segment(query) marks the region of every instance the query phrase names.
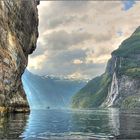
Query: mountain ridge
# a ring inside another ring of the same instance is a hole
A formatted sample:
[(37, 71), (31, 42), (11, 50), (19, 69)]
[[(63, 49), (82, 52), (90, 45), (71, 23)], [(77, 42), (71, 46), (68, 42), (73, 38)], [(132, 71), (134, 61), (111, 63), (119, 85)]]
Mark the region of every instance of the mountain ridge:
[[(128, 108), (132, 108), (139, 107), (140, 105), (139, 98), (140, 100), (140, 87), (139, 89), (140, 81), (140, 27), (138, 27), (135, 31), (129, 38), (122, 42), (118, 49), (112, 52), (112, 56), (110, 60), (109, 60), (104, 74), (103, 74), (99, 77), (92, 80), (74, 96), (72, 106), (74, 108), (83, 108), (104, 107), (113, 107)], [(90, 87), (90, 91), (89, 92), (88, 87)]]
[(72, 96), (81, 88), (87, 83), (85, 81), (62, 79), (49, 76), (48, 77), (40, 76), (33, 74), (30, 72), (26, 70), (22, 78), (23, 83), (29, 102), (30, 105), (32, 109), (39, 108), (48, 108), (46, 107), (55, 108), (69, 108), (71, 101)]

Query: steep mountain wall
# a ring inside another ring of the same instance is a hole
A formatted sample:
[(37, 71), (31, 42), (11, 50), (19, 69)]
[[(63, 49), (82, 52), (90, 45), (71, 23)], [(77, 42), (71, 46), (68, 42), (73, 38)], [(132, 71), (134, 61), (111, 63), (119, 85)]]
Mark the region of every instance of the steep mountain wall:
[(15, 0), (3, 0), (5, 1), (0, 1), (0, 111), (2, 112), (6, 111), (7, 112), (22, 112), (29, 111), (29, 106), (22, 86), (21, 77), (27, 65), (28, 59), (28, 54), (31, 54), (36, 47), (36, 43), (38, 35), (38, 15), (37, 6), (39, 3), (39, 1), (33, 0), (19, 0), (21, 1)]
[(77, 93), (73, 99), (73, 104), (71, 105), (75, 108), (83, 108), (104, 107), (110, 107), (131, 108), (139, 108), (140, 106), (140, 27), (138, 27), (134, 33), (120, 45), (120, 47), (112, 53), (112, 57), (109, 61), (105, 72), (103, 75), (92, 80), (82, 89)]

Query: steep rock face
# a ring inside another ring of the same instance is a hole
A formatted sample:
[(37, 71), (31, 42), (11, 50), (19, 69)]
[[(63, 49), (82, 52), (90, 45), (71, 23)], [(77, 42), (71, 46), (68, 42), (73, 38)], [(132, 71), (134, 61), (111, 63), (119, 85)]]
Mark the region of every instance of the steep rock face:
[[(120, 45), (120, 47), (112, 53), (112, 57), (109, 61), (105, 72), (102, 76), (98, 77), (98, 79), (96, 78), (89, 82), (84, 88), (80, 90), (74, 98), (73, 101), (73, 107), (78, 108), (82, 108), (103, 107), (111, 107), (134, 108), (139, 108), (140, 106), (140, 27), (138, 27), (134, 33)], [(89, 91), (87, 87), (89, 87), (91, 91)], [(104, 80), (105, 75), (106, 75), (106, 79)]]
[(21, 77), (27, 65), (28, 59), (28, 54), (32, 53), (33, 51), (36, 47), (36, 42), (38, 35), (38, 17), (37, 6), (40, 2), (35, 0), (26, 1), (22, 0), (18, 1), (14, 0), (13, 1), (7, 0), (5, 1), (0, 1), (0, 110), (3, 111), (19, 111), (23, 112), (25, 111), (29, 111), (29, 106), (22, 86)]

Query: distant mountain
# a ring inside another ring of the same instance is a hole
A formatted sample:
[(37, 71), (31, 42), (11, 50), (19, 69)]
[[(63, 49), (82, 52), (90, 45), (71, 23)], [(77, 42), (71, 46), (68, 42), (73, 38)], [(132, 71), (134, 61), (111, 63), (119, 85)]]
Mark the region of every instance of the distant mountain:
[(87, 85), (80, 90), (76, 95), (74, 95), (72, 103), (73, 108), (84, 108), (105, 107), (110, 107), (131, 108), (139, 108), (140, 106), (140, 27), (138, 27), (134, 33), (120, 45), (120, 47), (112, 53), (112, 58), (109, 60), (105, 73), (99, 77), (94, 78), (93, 80), (89, 81)]
[(35, 75), (30, 72), (26, 70), (22, 78), (23, 83), (25, 92), (26, 92), (31, 108), (68, 108), (71, 103), (71, 99), (73, 95), (83, 87), (85, 86), (87, 82), (86, 81), (71, 79), (62, 78), (47, 76), (41, 76)]

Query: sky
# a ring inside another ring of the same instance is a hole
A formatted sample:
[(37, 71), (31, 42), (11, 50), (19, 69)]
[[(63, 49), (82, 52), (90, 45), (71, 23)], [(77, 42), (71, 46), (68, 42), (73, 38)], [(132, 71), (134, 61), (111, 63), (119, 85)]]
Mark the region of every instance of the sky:
[(106, 65), (111, 56), (111, 52), (119, 47), (122, 41), (129, 37), (135, 30), (140, 24), (140, 2), (130, 0), (132, 1), (41, 1), (38, 7), (39, 15), (39, 36), (37, 44), (37, 48), (32, 55), (29, 56), (29, 60), (28, 69), (32, 72), (39, 75), (49, 75), (81, 79), (91, 79), (103, 73), (105, 70)]

